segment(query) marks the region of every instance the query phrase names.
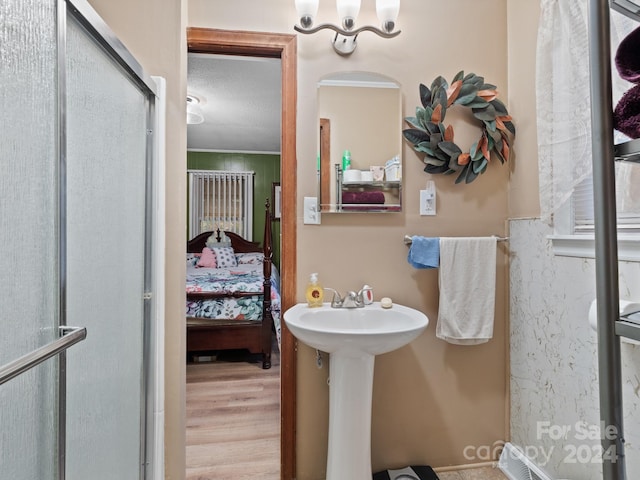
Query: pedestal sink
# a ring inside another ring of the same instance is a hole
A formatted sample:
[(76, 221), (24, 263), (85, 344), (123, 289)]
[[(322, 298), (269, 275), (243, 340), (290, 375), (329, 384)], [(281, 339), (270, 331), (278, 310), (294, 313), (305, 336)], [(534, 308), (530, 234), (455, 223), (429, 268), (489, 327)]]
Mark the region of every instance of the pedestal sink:
[(332, 308), (328, 302), (321, 307), (310, 308), (306, 304), (298, 304), (286, 311), (283, 316), (285, 323), (294, 336), (307, 345), (330, 354), (331, 367), (330, 374), (329, 438), (326, 480), (372, 480), (371, 459), (371, 415), (373, 376), (375, 355), (386, 353), (404, 346), (420, 335), (428, 325), (428, 318), (419, 311), (397, 304), (387, 309), (381, 307), (379, 301), (361, 308)]

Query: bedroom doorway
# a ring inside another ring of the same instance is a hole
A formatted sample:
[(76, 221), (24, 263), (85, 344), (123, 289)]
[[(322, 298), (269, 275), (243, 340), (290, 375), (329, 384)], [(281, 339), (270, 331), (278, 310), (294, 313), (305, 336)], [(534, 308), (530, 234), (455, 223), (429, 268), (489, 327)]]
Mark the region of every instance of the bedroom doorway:
[[(284, 311), (296, 302), (296, 156), (295, 152), (296, 102), (296, 37), (292, 35), (265, 33), (241, 32), (196, 28), (187, 28), (188, 49), (190, 53), (241, 56), (250, 56), (281, 59), (281, 112), (280, 197), (282, 208), (280, 219), (280, 238), (275, 238), (274, 243), (280, 244), (281, 311)], [(293, 478), (295, 474), (295, 340), (284, 327), (281, 335), (280, 356), (280, 478)]]

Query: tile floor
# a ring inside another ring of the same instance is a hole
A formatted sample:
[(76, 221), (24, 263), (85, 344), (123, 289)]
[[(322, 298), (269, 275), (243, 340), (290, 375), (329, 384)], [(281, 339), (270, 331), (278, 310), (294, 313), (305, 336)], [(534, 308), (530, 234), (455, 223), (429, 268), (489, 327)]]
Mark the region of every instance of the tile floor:
[(457, 471), (439, 472), (437, 474), (440, 480), (505, 480), (508, 478), (498, 468), (489, 466), (490, 467), (484, 467), (461, 470)]

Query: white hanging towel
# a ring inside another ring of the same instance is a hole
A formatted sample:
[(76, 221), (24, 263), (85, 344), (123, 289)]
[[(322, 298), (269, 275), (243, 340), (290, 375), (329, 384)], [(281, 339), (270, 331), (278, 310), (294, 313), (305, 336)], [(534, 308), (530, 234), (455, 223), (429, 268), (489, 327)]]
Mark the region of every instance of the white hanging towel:
[(495, 312), (496, 254), (497, 237), (475, 237), (471, 238), (461, 237), (453, 238), (441, 237), (440, 244), (439, 286), (440, 290), (438, 320), (436, 330), (436, 336), (450, 343), (462, 345), (474, 345), (487, 342), (492, 337)]

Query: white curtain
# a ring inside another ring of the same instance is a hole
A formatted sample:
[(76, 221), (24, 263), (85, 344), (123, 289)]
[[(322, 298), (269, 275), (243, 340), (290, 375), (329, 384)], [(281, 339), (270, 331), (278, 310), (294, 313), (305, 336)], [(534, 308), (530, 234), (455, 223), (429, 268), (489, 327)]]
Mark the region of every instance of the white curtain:
[[(541, 0), (541, 10), (538, 33), (536, 85), (539, 173), (541, 218), (551, 224), (554, 215), (570, 198), (576, 186), (591, 174), (591, 140), (588, 21), (588, 0)], [(636, 26), (634, 22), (615, 11), (611, 11), (611, 42), (613, 59), (618, 43)], [(614, 104), (631, 85), (620, 78), (612, 64), (613, 97)], [(627, 138), (616, 132), (616, 142)]]

